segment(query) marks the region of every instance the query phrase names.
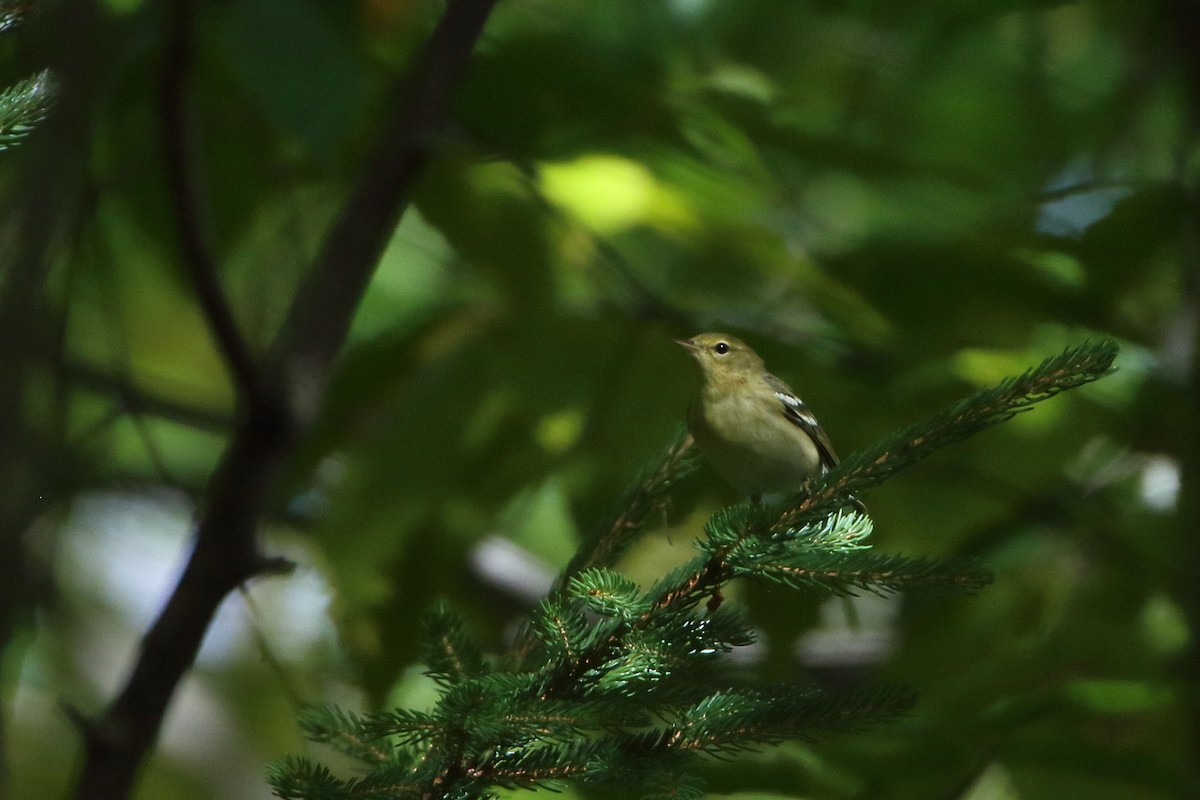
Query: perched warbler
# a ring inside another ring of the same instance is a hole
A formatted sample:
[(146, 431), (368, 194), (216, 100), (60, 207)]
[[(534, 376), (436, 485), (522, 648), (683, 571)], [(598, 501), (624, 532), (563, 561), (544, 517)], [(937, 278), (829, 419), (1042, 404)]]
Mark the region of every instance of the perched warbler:
[(688, 349), (700, 367), (704, 384), (688, 412), (688, 427), (704, 455), (718, 473), (757, 504), (762, 495), (797, 491), (808, 477), (825, 472), (839, 462), (826, 433), (805, 404), (783, 381), (766, 371), (763, 360), (744, 342), (722, 333), (703, 333), (677, 343)]

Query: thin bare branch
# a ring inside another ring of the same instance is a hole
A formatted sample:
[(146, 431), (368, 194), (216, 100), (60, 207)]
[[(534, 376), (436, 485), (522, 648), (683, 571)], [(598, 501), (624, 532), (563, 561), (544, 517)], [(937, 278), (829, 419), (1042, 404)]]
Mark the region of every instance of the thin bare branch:
[(257, 366), (237, 323), (220, 280), (218, 262), (213, 246), (195, 167), (194, 123), (188, 103), (188, 87), (194, 55), (194, 9), (191, 0), (178, 0), (172, 7), (159, 101), (163, 153), (169, 200), (177, 229), (183, 264), (191, 281), (208, 327), (228, 368), (239, 394), (248, 397), (256, 394), (260, 381)]
[(188, 404), (158, 395), (139, 386), (129, 374), (117, 374), (80, 361), (75, 361), (64, 364), (64, 380), (75, 388), (105, 396), (111, 397), (122, 413), (142, 414), (173, 421), (192, 428), (223, 434), (228, 433), (234, 428), (234, 419), (232, 414)]

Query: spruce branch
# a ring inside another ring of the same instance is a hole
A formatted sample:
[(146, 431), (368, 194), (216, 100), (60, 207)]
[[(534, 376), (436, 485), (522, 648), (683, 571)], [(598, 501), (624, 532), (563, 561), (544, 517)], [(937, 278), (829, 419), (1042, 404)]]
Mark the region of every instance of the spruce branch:
[(483, 787), (496, 786), (507, 788), (553, 788), (555, 783), (569, 779), (583, 777), (595, 769), (597, 751), (601, 747), (586, 740), (567, 745), (543, 747), (536, 746), (500, 753), (495, 758), (467, 769), (467, 777), (481, 783)]
[(468, 634), (463, 620), (444, 606), (439, 606), (425, 616), (424, 623), (424, 634), (423, 638), (425, 662), (427, 666), (426, 674), (442, 685), (449, 685), (487, 673), (490, 669), (481, 651)]
[[(611, 515), (587, 536), (577, 552), (558, 578), (551, 593), (552, 598), (580, 585), (575, 578), (589, 569), (611, 565), (653, 521), (668, 512), (670, 492), (698, 469), (700, 461), (694, 442), (687, 430), (681, 426), (668, 444), (653, 462), (642, 469), (622, 493)], [(509, 656), (513, 663), (520, 664), (530, 653), (540, 632), (527, 625), (518, 636)]]
[(268, 767), (268, 779), (273, 786), (277, 796), (291, 800), (345, 800), (353, 783), (336, 778), (328, 768), (302, 757), (288, 756)]
[(976, 559), (929, 560), (871, 553), (864, 541), (872, 531), (873, 525), (869, 517), (855, 511), (839, 511), (830, 516), (802, 527), (774, 530), (761, 536), (736, 537), (737, 528), (712, 523), (710, 538), (697, 544), (701, 549), (710, 553), (721, 551), (732, 578), (760, 579), (815, 593), (853, 594), (857, 588), (878, 594), (901, 591), (920, 591), (944, 594), (959, 594), (978, 590), (992, 581), (993, 575)]
[(1119, 348), (1114, 340), (1106, 339), (1096, 343), (1087, 342), (1046, 359), (1038, 366), (987, 389), (981, 390), (943, 411), (875, 443), (843, 460), (836, 468), (813, 480), (811, 484), (784, 504), (785, 509), (771, 526), (772, 530), (794, 527), (846, 504), (857, 492), (874, 487), (941, 448), (958, 442), (1031, 409), (1033, 405), (1065, 391), (1098, 380), (1114, 371), (1113, 363)]
[(643, 800), (701, 800), (705, 795), (703, 782), (690, 768), (694, 759), (688, 758), (669, 760), (659, 758), (666, 764), (654, 764), (648, 769), (641, 770), (639, 782), (643, 788)]
[(639, 615), (645, 610), (640, 587), (633, 581), (614, 571), (600, 568), (593, 568), (571, 578), (568, 583), (567, 590), (570, 596), (580, 601), (590, 611), (603, 616), (626, 619)]
[[(666, 487), (687, 471), (691, 443), (681, 436), (626, 494), (626, 503), (591, 541), (530, 618), (521, 653), (510, 672), (492, 668), (462, 631), (460, 620), (440, 609), (428, 628), (430, 672), (442, 688), (433, 710), (388, 716), (321, 712), (306, 723), (311, 737), (340, 746), (369, 763), (378, 755), (372, 744), (385, 740), (399, 744), (390, 760), (359, 779), (341, 782), (303, 762), (285, 761), (271, 773), (278, 794), (285, 797), (482, 798), (494, 787), (537, 788), (572, 779), (636, 784), (639, 796), (697, 798), (701, 795), (692, 764), (700, 756), (718, 757), (787, 740), (811, 740), (893, 718), (913, 705), (914, 693), (898, 686), (836, 693), (791, 684), (733, 688), (721, 682), (722, 656), (755, 640), (741, 609), (720, 602), (722, 587), (730, 580), (747, 577), (817, 594), (909, 591), (960, 594), (978, 590), (992, 575), (973, 559), (940, 561), (873, 553), (867, 543), (873, 523), (854, 503), (853, 493), (878, 483), (936, 449), (994, 425), (1057, 393), (1109, 373), (1116, 346), (1106, 343), (1074, 349), (876, 444), (815, 481), (783, 506), (743, 505), (720, 510), (705, 525), (698, 556), (646, 590), (600, 562), (627, 544), (624, 531), (643, 527), (652, 509), (666, 503)], [(312, 775), (314, 794), (296, 794), (301, 778)]]
[(714, 513), (704, 527), (706, 538), (696, 543), (697, 548), (710, 555), (720, 550), (739, 546), (746, 541), (745, 530), (762, 526), (767, 530), (757, 539), (780, 548), (791, 546), (802, 547), (807, 550), (831, 553), (847, 552), (869, 549), (865, 541), (873, 531), (873, 522), (869, 516), (856, 510), (839, 509), (836, 513), (797, 528), (773, 528), (761, 524), (771, 518), (771, 513), (756, 506), (733, 506)]
[(742, 689), (717, 692), (684, 711), (672, 732), (660, 745), (666, 749), (697, 750), (713, 754), (726, 754), (788, 740), (812, 740), (838, 732), (861, 729), (865, 724), (891, 719), (912, 707), (916, 699), (912, 690), (901, 687), (888, 687), (852, 692), (828, 692), (810, 687), (781, 685), (760, 689)]
[[(369, 724), (364, 717), (333, 707), (309, 708), (300, 714), (299, 722), (302, 729), (311, 741), (325, 743), (350, 756), (371, 764), (380, 764), (389, 761), (391, 757), (390, 746), (380, 740), (390, 734), (390, 728), (383, 733), (377, 724)], [(394, 724), (400, 720), (392, 720)]]
[(574, 664), (578, 662), (579, 654), (588, 647), (591, 628), (582, 611), (576, 604), (550, 598), (545, 598), (533, 614), (529, 631), (543, 646), (546, 656), (563, 663)]
[[(50, 70), (43, 70), (4, 90), (0, 95), (0, 151), (9, 149), (27, 136), (33, 128), (45, 118), (53, 104), (58, 92), (57, 84)], [(9, 17), (0, 16), (0, 23), (5, 22)]]
[(682, 426), (656, 460), (639, 472), (635, 479), (624, 491), (615, 505), (612, 516), (596, 528), (579, 549), (559, 579), (560, 587), (573, 576), (588, 568), (612, 565), (650, 522), (664, 514), (669, 507), (669, 493), (683, 480), (692, 474), (699, 466), (699, 457), (691, 436)]
[(25, 21), (34, 9), (32, 0), (3, 0), (0, 4), (0, 33), (6, 32)]
[(855, 595), (857, 589), (881, 595), (892, 592), (913, 591), (950, 595), (974, 592), (992, 582), (995, 576), (976, 559), (933, 560), (863, 552), (827, 555), (798, 552), (781, 556), (768, 553), (756, 553), (739, 546), (727, 556), (726, 563), (733, 578), (743, 577), (774, 582), (791, 588), (822, 594)]

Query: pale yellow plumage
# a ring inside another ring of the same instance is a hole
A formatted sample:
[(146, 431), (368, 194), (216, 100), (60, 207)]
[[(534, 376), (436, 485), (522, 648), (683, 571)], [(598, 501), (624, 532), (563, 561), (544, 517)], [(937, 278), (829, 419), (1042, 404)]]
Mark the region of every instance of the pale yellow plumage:
[(783, 382), (766, 371), (762, 360), (745, 342), (721, 333), (704, 333), (678, 343), (686, 347), (702, 369), (703, 385), (688, 413), (688, 427), (712, 467), (738, 489), (756, 501), (763, 495), (797, 491), (807, 478), (837, 465), (837, 458), (825, 433), (802, 401)]

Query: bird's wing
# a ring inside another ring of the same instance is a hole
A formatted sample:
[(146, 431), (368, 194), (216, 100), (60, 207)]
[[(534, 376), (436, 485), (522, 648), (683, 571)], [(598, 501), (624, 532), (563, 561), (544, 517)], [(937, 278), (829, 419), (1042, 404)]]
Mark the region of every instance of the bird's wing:
[(804, 402), (784, 383), (773, 375), (766, 373), (763, 377), (783, 407), (784, 413), (788, 420), (799, 427), (812, 438), (820, 453), (822, 466), (826, 471), (837, 465), (839, 460), (826, 433)]

